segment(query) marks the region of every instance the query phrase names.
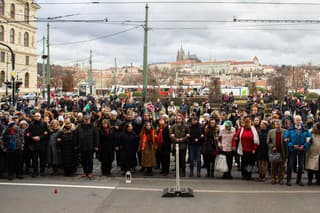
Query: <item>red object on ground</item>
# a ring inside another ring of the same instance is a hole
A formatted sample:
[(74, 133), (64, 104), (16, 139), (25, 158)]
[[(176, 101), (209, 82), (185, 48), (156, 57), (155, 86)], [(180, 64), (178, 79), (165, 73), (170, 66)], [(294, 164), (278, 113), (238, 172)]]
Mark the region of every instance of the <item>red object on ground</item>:
[(54, 189), (54, 193), (57, 194), (58, 193), (58, 189)]

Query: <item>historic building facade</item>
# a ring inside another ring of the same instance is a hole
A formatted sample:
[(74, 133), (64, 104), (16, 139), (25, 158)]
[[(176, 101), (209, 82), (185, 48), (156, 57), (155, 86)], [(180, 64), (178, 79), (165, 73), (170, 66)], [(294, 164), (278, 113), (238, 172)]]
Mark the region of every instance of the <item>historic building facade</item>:
[[(15, 70), (17, 73), (18, 80), (23, 82), (20, 88), (21, 92), (35, 91), (37, 88), (37, 45), (36, 38), (37, 28), (35, 18), (36, 20), (36, 13), (40, 6), (31, 0), (0, 0), (0, 42), (7, 44), (13, 49), (15, 56)], [(11, 56), (9, 51), (5, 46), (0, 46), (0, 83), (1, 87), (0, 92), (2, 95), (5, 88), (4, 82), (11, 81), (12, 66), (11, 65)]]

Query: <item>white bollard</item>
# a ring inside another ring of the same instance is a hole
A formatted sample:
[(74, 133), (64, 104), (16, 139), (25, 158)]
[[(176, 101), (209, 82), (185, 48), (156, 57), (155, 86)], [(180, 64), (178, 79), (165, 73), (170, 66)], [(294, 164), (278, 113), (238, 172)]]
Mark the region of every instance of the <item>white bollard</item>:
[(132, 176), (130, 171), (127, 171), (125, 175), (125, 180), (126, 184), (130, 184), (132, 181)]

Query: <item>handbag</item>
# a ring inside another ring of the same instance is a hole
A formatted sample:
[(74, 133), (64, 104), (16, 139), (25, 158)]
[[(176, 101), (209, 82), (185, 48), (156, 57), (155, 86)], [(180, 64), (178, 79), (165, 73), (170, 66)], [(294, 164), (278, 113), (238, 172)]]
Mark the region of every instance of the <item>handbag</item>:
[(223, 173), (228, 172), (228, 167), (227, 163), (226, 156), (222, 154), (218, 154), (216, 157), (215, 162), (215, 171), (221, 172)]
[(282, 161), (281, 154), (278, 152), (273, 152), (269, 154), (269, 159), (270, 163), (278, 163)]

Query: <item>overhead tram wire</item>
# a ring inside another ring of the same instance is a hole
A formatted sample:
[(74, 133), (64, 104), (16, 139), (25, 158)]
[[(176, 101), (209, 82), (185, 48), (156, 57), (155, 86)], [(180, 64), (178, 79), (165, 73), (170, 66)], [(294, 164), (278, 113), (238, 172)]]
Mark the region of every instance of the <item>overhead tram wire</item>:
[(320, 24), (320, 20), (310, 19), (239, 19), (235, 17), (233, 18), (233, 22), (245, 22), (258, 23), (256, 22), (263, 23), (295, 23), (312, 24)]
[[(231, 1), (148, 1), (147, 3), (150, 4), (214, 4), (245, 5), (282, 5), (303, 6), (320, 6), (320, 3), (314, 2), (271, 2), (265, 1), (261, 2), (257, 1), (243, 1), (239, 2)], [(103, 4), (114, 5), (142, 4), (146, 4), (146, 2), (147, 1), (80, 1), (76, 2), (67, 1), (63, 2), (38, 2), (38, 4), (43, 5), (81, 5), (79, 4), (86, 5), (99, 5)]]
[[(107, 23), (107, 19), (102, 19), (104, 20), (99, 19), (95, 20), (75, 20), (77, 19), (62, 20), (44, 19), (36, 19), (32, 20), (28, 20), (28, 22), (35, 22), (40, 23), (38, 22), (53, 23), (59, 23), (57, 22), (66, 23)], [(10, 20), (6, 21), (1, 21), (0, 23), (22, 23), (27, 22), (24, 20)]]
[[(228, 26), (216, 27), (153, 27), (149, 27), (153, 30), (208, 30), (212, 29), (217, 30), (256, 30), (265, 31), (269, 30), (276, 31), (311, 31), (309, 32), (316, 31), (320, 31), (320, 29), (311, 29), (291, 28), (293, 29), (287, 28), (251, 28), (257, 26), (250, 26), (238, 26), (240, 28), (235, 28), (236, 26), (230, 26), (228, 29)], [(297, 25), (304, 24), (320, 24), (320, 20), (304, 20), (294, 19), (290, 20), (286, 19), (285, 20), (277, 19), (239, 19), (235, 17), (233, 19), (234, 24), (235, 23), (241, 22), (248, 23), (256, 23), (260, 22), (265, 23), (270, 23), (270, 25), (266, 25), (266, 27), (271, 26), (275, 27), (281, 25), (285, 25), (292, 26), (293, 24)]]
[(89, 57), (85, 57), (87, 58), (75, 59), (71, 61), (61, 63), (63, 64), (61, 65), (74, 64), (81, 62), (86, 61), (91, 58)]
[(320, 29), (315, 29), (297, 28), (224, 28), (206, 27), (171, 27), (173, 28), (167, 27), (158, 27), (160, 28), (154, 27), (150, 27), (151, 29), (151, 31), (169, 31), (169, 30), (173, 31), (192, 30), (207, 30), (226, 31), (297, 31), (316, 32), (320, 32)]
[(137, 26), (121, 31), (114, 33), (109, 34), (102, 36), (87, 40), (80, 41), (70, 42), (51, 44), (51, 46), (66, 45), (71, 45), (81, 43), (81, 44), (93, 41), (102, 39), (107, 38), (118, 35), (124, 33), (131, 31), (140, 27), (140, 26), (141, 25)]

